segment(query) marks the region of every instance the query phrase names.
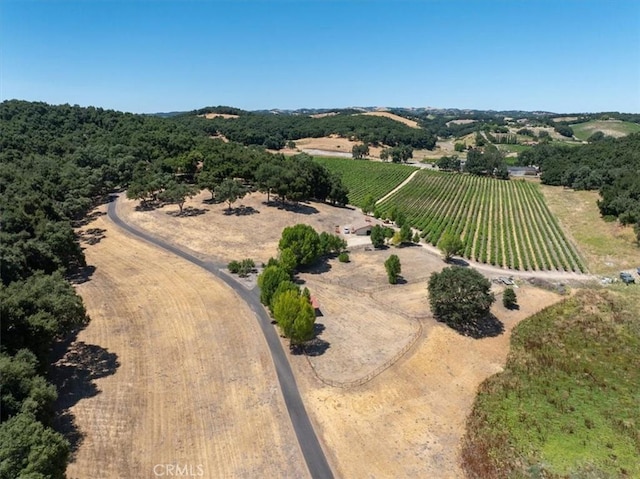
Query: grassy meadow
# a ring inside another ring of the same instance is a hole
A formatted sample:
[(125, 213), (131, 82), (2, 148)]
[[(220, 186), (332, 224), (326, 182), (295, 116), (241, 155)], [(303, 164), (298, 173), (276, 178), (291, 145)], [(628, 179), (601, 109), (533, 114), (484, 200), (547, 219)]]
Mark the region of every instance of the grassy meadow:
[(597, 131), (601, 131), (606, 135), (620, 137), (628, 135), (632, 133), (640, 132), (640, 124), (630, 122), (615, 120), (590, 120), (592, 121), (570, 125), (574, 132), (574, 136), (581, 140), (587, 140), (591, 135)]
[(504, 371), (488, 379), (481, 387), (468, 423), (462, 455), (464, 467), (473, 478), (565, 477), (622, 478), (640, 477), (640, 350), (640, 324), (637, 319), (640, 308), (640, 293), (635, 286), (626, 287), (619, 285), (607, 290), (586, 290), (525, 320), (514, 330), (509, 357)]

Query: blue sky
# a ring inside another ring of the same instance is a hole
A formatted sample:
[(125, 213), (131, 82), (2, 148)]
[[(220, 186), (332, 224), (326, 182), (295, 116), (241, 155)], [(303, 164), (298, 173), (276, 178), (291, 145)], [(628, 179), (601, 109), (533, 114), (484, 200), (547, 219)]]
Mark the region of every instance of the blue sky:
[(287, 1), (161, 0), (1, 0), (0, 5), (0, 97), (96, 106), (134, 112), (180, 111), (221, 104), (248, 109), (279, 108), (371, 106), (426, 106), (505, 110), (510, 109), (585, 112), (609, 111), (640, 112), (640, 1), (613, 0), (601, 1), (581, 0), (414, 0), (375, 1), (309, 0)]

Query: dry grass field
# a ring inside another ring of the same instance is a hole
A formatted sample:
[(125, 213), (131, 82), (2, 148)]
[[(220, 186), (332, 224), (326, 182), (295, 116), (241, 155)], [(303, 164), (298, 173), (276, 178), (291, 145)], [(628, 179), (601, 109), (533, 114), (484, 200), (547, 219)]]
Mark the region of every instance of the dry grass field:
[(167, 473), (166, 464), (188, 467), (193, 474), (202, 471), (201, 477), (307, 477), (308, 473), (292, 429), (265, 340), (252, 311), (242, 303), (233, 291), (206, 271), (123, 233), (103, 215), (83, 227), (87, 260), (96, 269), (90, 279), (77, 287), (93, 320), (80, 333), (63, 362), (78, 362), (77, 351), (103, 350), (101, 357), (112, 357), (112, 371), (93, 372), (95, 391), (89, 394), (77, 384), (76, 372), (63, 384), (62, 397), (77, 397), (69, 407), (78, 430), (84, 437), (67, 471), (69, 478), (130, 478), (155, 477), (154, 473)]
[[(314, 138), (304, 138), (295, 141), (296, 147), (295, 149), (284, 148), (278, 151), (269, 150), (274, 153), (282, 153), (286, 155), (292, 155), (297, 154), (303, 151), (308, 152), (313, 155), (322, 152), (327, 153), (323, 156), (331, 156), (332, 153), (336, 153), (341, 156), (346, 154), (350, 156), (353, 146), (362, 143), (333, 135), (328, 137)], [(437, 141), (435, 150), (417, 149), (413, 150), (413, 160), (417, 161), (437, 159), (445, 155), (450, 155), (455, 154), (453, 141), (449, 140)], [(379, 159), (383, 146), (374, 147), (370, 146), (369, 158)]]
[(550, 210), (559, 220), (565, 233), (573, 243), (577, 245), (591, 272), (599, 274), (617, 275), (620, 270), (635, 268), (640, 266), (640, 250), (636, 244), (632, 226), (621, 226), (617, 221), (606, 222), (601, 218), (597, 205), (599, 195), (597, 191), (576, 191), (559, 187), (541, 185), (541, 191)]
[[(321, 314), (316, 322), (322, 326), (317, 356), (294, 355), (290, 357), (308, 411), (314, 422), (337, 477), (415, 477), (456, 478), (463, 477), (458, 465), (458, 447), (477, 387), (483, 380), (503, 367), (509, 348), (509, 333), (520, 320), (561, 298), (555, 294), (525, 285), (517, 290), (520, 310), (508, 312), (497, 302), (492, 311), (504, 324), (505, 332), (496, 337), (477, 340), (462, 336), (430, 318), (425, 278), (445, 264), (423, 248), (411, 247), (369, 252), (361, 247), (351, 251), (351, 262), (344, 264), (334, 260), (322, 271), (304, 273), (299, 276), (319, 300)], [(319, 230), (333, 231), (334, 227), (356, 221), (358, 212), (314, 204), (298, 213), (263, 205), (264, 195), (255, 194), (242, 200), (243, 204), (260, 212), (247, 215), (224, 215), (224, 205), (208, 205), (201, 203), (206, 195), (194, 198), (187, 206), (204, 210), (204, 214), (181, 217), (173, 216), (178, 207), (170, 206), (147, 212), (135, 211), (135, 203), (123, 200), (120, 205), (121, 217), (165, 239), (207, 256), (223, 259), (253, 257), (260, 261), (276, 254), (278, 239), (283, 226), (304, 221)], [(382, 262), (391, 252), (400, 255), (406, 284), (387, 285)]]
[(210, 256), (226, 263), (234, 259), (252, 258), (258, 265), (277, 254), (277, 245), (284, 227), (298, 223), (310, 224), (318, 231), (335, 232), (335, 227), (357, 223), (362, 216), (360, 211), (347, 208), (337, 208), (319, 203), (302, 204), (296, 209), (284, 209), (277, 204), (266, 205), (266, 194), (256, 193), (249, 195), (235, 203), (231, 215), (227, 211), (227, 204), (208, 204), (204, 201), (211, 197), (208, 192), (204, 192), (187, 201), (185, 208), (192, 216), (177, 217), (178, 207), (174, 204), (150, 211), (137, 211), (138, 202), (121, 197), (118, 203), (118, 213), (124, 220), (137, 225), (159, 237), (180, 245), (195, 253)]
[(198, 115), (207, 119), (211, 119), (220, 117), (221, 118), (225, 119), (234, 118), (238, 118), (238, 115), (232, 114), (212, 113), (207, 113), (203, 115)]
[[(502, 370), (509, 350), (509, 339), (511, 331), (518, 322), (540, 309), (561, 299), (556, 294), (529, 287), (518, 288), (520, 311), (507, 311), (498, 304), (492, 310), (505, 324), (505, 332), (500, 336), (478, 340), (462, 336), (448, 328), (430, 320), (423, 320), (425, 327), (416, 344), (397, 362), (367, 383), (351, 388), (338, 388), (325, 385), (308, 374), (308, 365), (303, 357), (292, 357), (308, 409), (319, 425), (319, 433), (333, 457), (337, 477), (406, 478), (422, 477), (458, 479), (465, 476), (459, 467), (459, 446), (465, 430), (465, 420), (472, 407), (477, 388), (484, 379)], [(352, 354), (358, 359), (361, 353), (356, 350)], [(397, 294), (398, 301), (402, 301), (402, 293)], [(387, 327), (394, 328), (396, 324), (390, 322)], [(311, 359), (321, 361), (325, 356)]]
[[(296, 148), (295, 150), (284, 149), (279, 152), (286, 154), (296, 154), (302, 151), (312, 151), (317, 150), (325, 152), (332, 152), (351, 155), (353, 146), (363, 144), (359, 141), (355, 141), (340, 137), (336, 135), (331, 135), (327, 137), (313, 138), (304, 138), (295, 140)], [(382, 147), (376, 147), (370, 146), (370, 157), (379, 157)]]
[(417, 122), (389, 112), (383, 111), (374, 111), (370, 112), (363, 113), (363, 115), (372, 116), (385, 117), (397, 121), (406, 125), (413, 128), (420, 128)]

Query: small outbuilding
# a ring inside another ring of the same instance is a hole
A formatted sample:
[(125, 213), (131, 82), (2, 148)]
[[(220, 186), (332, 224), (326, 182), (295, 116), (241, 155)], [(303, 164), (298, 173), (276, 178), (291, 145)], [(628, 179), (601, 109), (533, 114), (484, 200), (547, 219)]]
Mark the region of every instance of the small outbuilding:
[(371, 223), (364, 223), (362, 224), (354, 225), (351, 229), (352, 233), (361, 236), (369, 236), (371, 235), (372, 225)]

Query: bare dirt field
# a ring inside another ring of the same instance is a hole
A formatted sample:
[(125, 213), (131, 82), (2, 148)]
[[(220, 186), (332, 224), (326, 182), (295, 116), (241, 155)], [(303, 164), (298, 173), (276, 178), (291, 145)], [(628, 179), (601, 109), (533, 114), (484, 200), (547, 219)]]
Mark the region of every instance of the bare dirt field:
[[(80, 334), (56, 369), (67, 372), (62, 385), (61, 397), (74, 417), (77, 429), (84, 438), (67, 470), (69, 478), (123, 478), (154, 477), (160, 473), (169, 476), (167, 465), (180, 466), (201, 477), (308, 477), (308, 473), (292, 429), (266, 343), (253, 313), (232, 290), (206, 271), (125, 234), (103, 216), (99, 216), (81, 230), (88, 263), (96, 268), (89, 280), (77, 286), (92, 320)], [(83, 364), (105, 366), (105, 370), (85, 371), (76, 367)]]
[(363, 115), (385, 117), (397, 121), (406, 125), (413, 128), (420, 128), (417, 122), (389, 112), (383, 111), (373, 111), (369, 112), (363, 113)]
[[(360, 246), (351, 250), (351, 262), (346, 264), (332, 260), (321, 270), (301, 274), (300, 278), (319, 302), (319, 340), (311, 356), (295, 355), (290, 356), (305, 403), (337, 477), (411, 477), (460, 478), (463, 474), (459, 468), (458, 447), (479, 383), (502, 369), (508, 352), (510, 331), (519, 321), (560, 299), (557, 294), (522, 285), (517, 291), (520, 310), (508, 311), (502, 308), (499, 297), (492, 311), (504, 325), (505, 332), (495, 337), (476, 340), (463, 336), (434, 321), (429, 314), (426, 280), (431, 272), (445, 266), (440, 258), (419, 247), (369, 251)], [(277, 241), (284, 226), (301, 222), (332, 233), (336, 225), (347, 225), (357, 221), (360, 214), (356, 211), (311, 203), (296, 213), (264, 205), (265, 195), (255, 194), (241, 201), (247, 210), (252, 208), (260, 212), (246, 215), (224, 215), (224, 205), (203, 205), (204, 194), (187, 203), (195, 215), (182, 217), (173, 216), (178, 207), (170, 206), (147, 212), (135, 211), (135, 202), (122, 201), (119, 214), (126, 220), (190, 250), (225, 260), (252, 257), (260, 262), (276, 254)], [(400, 255), (405, 283), (392, 286), (386, 283), (383, 261), (391, 253)]]

